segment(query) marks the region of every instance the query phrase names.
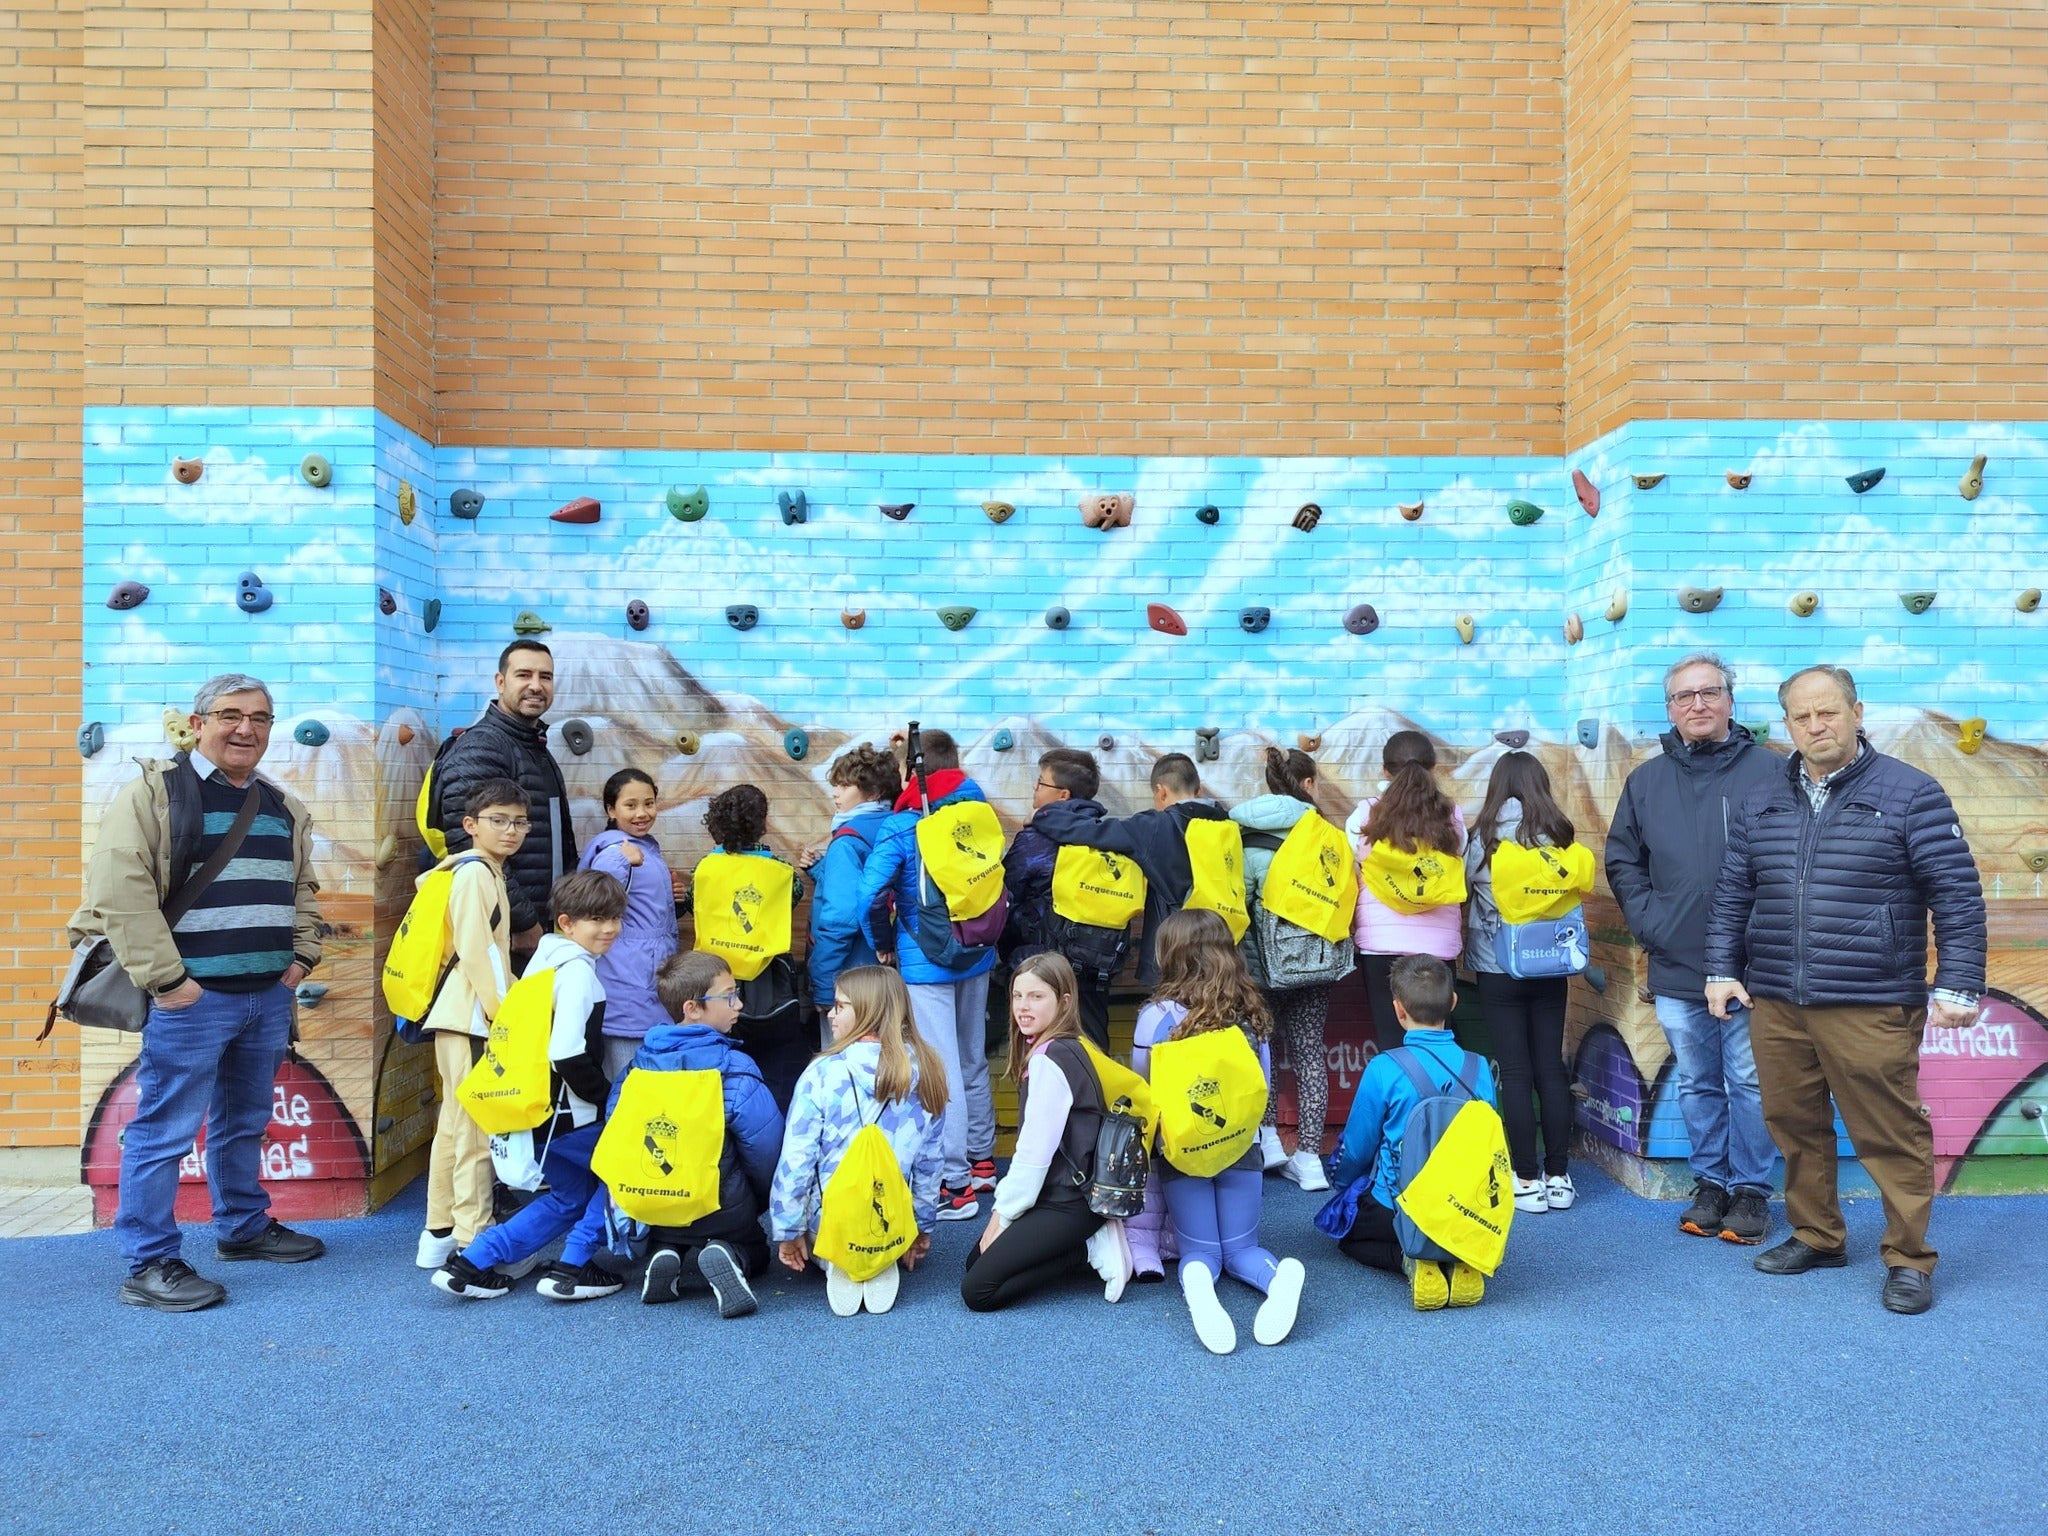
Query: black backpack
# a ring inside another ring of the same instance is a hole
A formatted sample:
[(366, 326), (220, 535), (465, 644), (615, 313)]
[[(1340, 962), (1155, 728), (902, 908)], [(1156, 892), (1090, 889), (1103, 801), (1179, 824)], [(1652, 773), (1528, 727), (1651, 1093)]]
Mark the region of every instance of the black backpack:
[(1106, 1218), (1125, 1219), (1137, 1216), (1143, 1207), (1149, 1171), (1149, 1157), (1144, 1122), (1131, 1112), (1130, 1100), (1121, 1097), (1104, 1109), (1096, 1138), (1093, 1161), (1086, 1197), (1089, 1211)]
[(1129, 930), (1080, 923), (1048, 910), (1042, 928), (1044, 947), (1057, 951), (1067, 959), (1082, 982), (1094, 982), (1104, 988), (1122, 968), (1130, 950)]

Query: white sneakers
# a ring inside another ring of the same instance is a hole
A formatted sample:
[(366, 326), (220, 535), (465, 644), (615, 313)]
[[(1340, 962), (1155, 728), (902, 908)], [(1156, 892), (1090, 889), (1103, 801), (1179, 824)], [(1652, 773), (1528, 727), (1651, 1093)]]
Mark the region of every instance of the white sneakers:
[(1559, 1211), (1570, 1209), (1576, 1201), (1576, 1191), (1569, 1174), (1561, 1174), (1542, 1179), (1525, 1180), (1517, 1176), (1514, 1181), (1514, 1203), (1517, 1211), (1530, 1212)]
[(440, 1269), (457, 1250), (457, 1244), (452, 1232), (446, 1236), (437, 1236), (429, 1230), (422, 1230), (418, 1240), (415, 1263), (420, 1270), (433, 1271)]
[(1180, 1277), (1184, 1295), (1198, 1339), (1213, 1354), (1226, 1355), (1234, 1351), (1237, 1342), (1234, 1324), (1215, 1293), (1215, 1278), (1204, 1264), (1197, 1261), (1183, 1261), (1180, 1267)]
[(1279, 1169), (1281, 1176), (1308, 1192), (1327, 1192), (1331, 1186), (1319, 1156), (1305, 1149), (1297, 1151), (1283, 1162)]
[(1275, 1126), (1261, 1126), (1258, 1135), (1258, 1144), (1263, 1158), (1263, 1171), (1269, 1173), (1281, 1168), (1289, 1159)]
[(900, 1266), (892, 1264), (875, 1276), (865, 1281), (857, 1281), (837, 1265), (820, 1260), (825, 1273), (828, 1304), (836, 1317), (852, 1317), (864, 1309), (873, 1314), (886, 1313), (894, 1306), (900, 1286)]
[(1306, 1272), (1299, 1260), (1289, 1257), (1280, 1260), (1266, 1298), (1259, 1308), (1254, 1320), (1253, 1337), (1259, 1345), (1277, 1345), (1286, 1339), (1295, 1323)]
[(898, 1295), (900, 1283), (900, 1266), (893, 1263), (877, 1275), (860, 1283), (861, 1299), (866, 1310), (872, 1314), (886, 1313), (893, 1307)]
[(1541, 1179), (1525, 1180), (1517, 1176), (1514, 1181), (1514, 1204), (1517, 1212), (1543, 1212), (1550, 1208), (1544, 1184)]

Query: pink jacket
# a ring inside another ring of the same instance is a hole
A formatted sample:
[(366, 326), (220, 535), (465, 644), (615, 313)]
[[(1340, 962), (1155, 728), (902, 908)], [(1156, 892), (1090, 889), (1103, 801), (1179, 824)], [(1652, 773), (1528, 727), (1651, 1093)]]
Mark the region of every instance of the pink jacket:
[[(1453, 904), (1414, 914), (1398, 913), (1361, 888), (1352, 929), (1355, 945), (1361, 954), (1427, 954), (1456, 963), (1462, 950), (1462, 905)], [(1374, 801), (1366, 800), (1354, 812), (1346, 827), (1361, 863), (1367, 848), (1361, 833)], [(1453, 806), (1459, 845), (1450, 852), (1462, 853), (1467, 834), (1462, 810)]]

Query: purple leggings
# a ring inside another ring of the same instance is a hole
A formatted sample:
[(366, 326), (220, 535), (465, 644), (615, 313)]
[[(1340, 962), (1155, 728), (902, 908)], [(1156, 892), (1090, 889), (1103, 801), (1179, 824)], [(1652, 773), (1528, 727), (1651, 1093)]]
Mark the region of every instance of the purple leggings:
[(1275, 1256), (1257, 1243), (1264, 1173), (1258, 1168), (1233, 1167), (1211, 1178), (1193, 1177), (1162, 1166), (1162, 1189), (1178, 1242), (1182, 1275), (1190, 1261), (1200, 1262), (1218, 1279), (1226, 1272), (1263, 1293), (1269, 1289), (1278, 1264)]

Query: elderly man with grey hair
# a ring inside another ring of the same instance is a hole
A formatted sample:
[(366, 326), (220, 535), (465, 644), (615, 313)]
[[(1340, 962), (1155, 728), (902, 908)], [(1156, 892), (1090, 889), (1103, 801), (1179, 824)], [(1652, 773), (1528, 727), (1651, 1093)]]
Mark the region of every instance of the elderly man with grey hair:
[(1723, 1019), (1710, 1012), (1705, 1001), (1706, 920), (1725, 853), (1729, 826), (1750, 792), (1781, 772), (1783, 760), (1757, 746), (1746, 731), (1733, 726), (1734, 672), (1713, 653), (1691, 653), (1664, 673), (1662, 697), (1672, 728), (1661, 736), (1663, 753), (1630, 772), (1606, 840), (1606, 874), (1631, 932), (1648, 959), (1648, 984), (1675, 1061), (1680, 1109), (1688, 1132), (1694, 1198), (1678, 1220), (1682, 1232), (1753, 1246), (1766, 1237), (1777, 1152), (1765, 1125), (1746, 1009), (1735, 1007)]
[[(1877, 751), (1862, 733), (1862, 706), (1847, 670), (1819, 665), (1795, 673), (1778, 691), (1796, 754), (1781, 772), (1752, 794), (1733, 823), (1708, 925), (1706, 1000), (1716, 1018), (1747, 1005), (1766, 1118), (1786, 1165), (1786, 1213), (1793, 1235), (1754, 1260), (1763, 1273), (1786, 1275), (1847, 1264), (1846, 1235), (1837, 1188), (1836, 1110), (1884, 1205), (1882, 1306), (1895, 1313), (1920, 1314), (1932, 1304), (1931, 1274), (1938, 1256), (1926, 1239), (1935, 1187), (1931, 1125), (1918, 1088), (1919, 1051), (1927, 1019), (1956, 1027), (1974, 1020), (1986, 980), (1987, 925), (1979, 875), (1951, 800), (1932, 776)], [(1931, 913), (1937, 956), (1933, 985), (1928, 982), (1928, 921)]]
[[(225, 1300), (224, 1287), (199, 1275), (184, 1261), (175, 1210), (180, 1167), (203, 1122), (218, 1258), (292, 1263), (320, 1257), (324, 1244), (273, 1221), (260, 1179), (262, 1136), (272, 1112), (274, 1081), (289, 1045), (294, 989), (321, 959), (310, 814), (295, 797), (257, 773), (276, 719), (272, 695), (256, 677), (226, 673), (200, 688), (190, 719), (197, 743), (169, 760), (142, 760), (140, 776), (121, 787), (103, 814), (87, 876), (85, 902), (71, 920), (72, 940), (103, 933), (122, 969), (151, 999), (136, 1072), (137, 1111), (123, 1138), (116, 1236), (131, 1273), (119, 1292), (122, 1302), (164, 1311), (194, 1311)], [(168, 922), (164, 909), (183, 895), (183, 914)]]

